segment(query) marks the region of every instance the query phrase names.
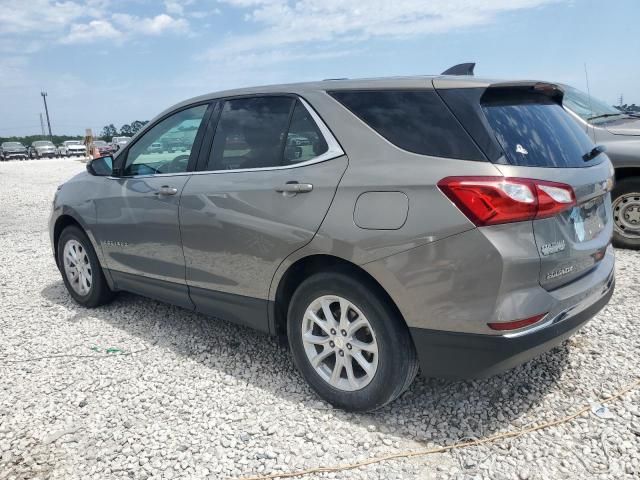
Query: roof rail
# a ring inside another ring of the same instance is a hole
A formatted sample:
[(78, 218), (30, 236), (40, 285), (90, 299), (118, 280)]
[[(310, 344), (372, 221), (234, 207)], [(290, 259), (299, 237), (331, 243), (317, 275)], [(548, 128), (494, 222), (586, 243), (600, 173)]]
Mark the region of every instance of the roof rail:
[(474, 76), (474, 70), (476, 63), (472, 62), (470, 63), (463, 63), (455, 65), (444, 71), (441, 75), (448, 75), (469, 76)]

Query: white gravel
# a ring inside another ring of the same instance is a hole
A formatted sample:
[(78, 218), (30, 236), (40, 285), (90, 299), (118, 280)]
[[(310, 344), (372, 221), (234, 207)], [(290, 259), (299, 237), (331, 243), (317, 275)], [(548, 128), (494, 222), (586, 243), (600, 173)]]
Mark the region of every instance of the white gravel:
[[(81, 309), (67, 295), (52, 256), (46, 225), (55, 186), (85, 167), (81, 162), (70, 160), (0, 162), (0, 479), (224, 478), (342, 463), (400, 450), (438, 446), (515, 429), (561, 417), (630, 383), (640, 374), (640, 252), (617, 251), (617, 291), (610, 305), (562, 347), (516, 370), (487, 380), (463, 382), (419, 378), (403, 397), (375, 414), (357, 415), (334, 410), (316, 397), (293, 368), (287, 351), (280, 349), (273, 340), (249, 330), (129, 294), (122, 294), (110, 305), (94, 310)], [(613, 419), (586, 415), (573, 422), (498, 443), (417, 458), (382, 463), (352, 471), (323, 474), (309, 478), (380, 479), (411, 478), (532, 478), (640, 478), (640, 392), (638, 388), (609, 406)]]

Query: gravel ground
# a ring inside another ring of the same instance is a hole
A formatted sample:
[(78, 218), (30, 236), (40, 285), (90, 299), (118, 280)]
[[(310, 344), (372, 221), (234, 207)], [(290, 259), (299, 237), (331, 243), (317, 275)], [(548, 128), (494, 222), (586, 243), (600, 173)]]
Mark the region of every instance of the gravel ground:
[[(249, 330), (129, 294), (120, 294), (112, 304), (95, 310), (80, 309), (67, 295), (51, 254), (46, 223), (55, 186), (85, 167), (75, 160), (0, 162), (0, 471), (0, 478), (100, 478), (236, 478), (256, 474), (343, 463), (402, 450), (439, 446), (521, 428), (564, 416), (586, 404), (603, 398), (636, 379), (640, 371), (640, 339), (638, 335), (640, 303), (640, 252), (617, 251), (617, 291), (609, 306), (563, 346), (515, 370), (487, 380), (465, 382), (418, 378), (410, 390), (394, 403), (371, 415), (350, 414), (332, 409), (313, 394), (292, 366), (288, 352), (279, 348), (273, 340)], [(609, 420), (588, 413), (572, 422), (497, 443), (427, 456), (381, 463), (351, 471), (312, 475), (306, 478), (382, 479), (489, 478), (640, 478), (640, 389), (636, 389), (610, 405)]]

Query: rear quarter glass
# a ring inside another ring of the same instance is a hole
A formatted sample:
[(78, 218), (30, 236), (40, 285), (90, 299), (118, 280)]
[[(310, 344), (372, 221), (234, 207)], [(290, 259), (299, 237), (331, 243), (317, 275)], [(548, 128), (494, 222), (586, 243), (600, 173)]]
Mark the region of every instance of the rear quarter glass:
[(342, 90), (327, 92), (334, 98), (370, 127), (387, 140), (399, 148), (414, 153), (438, 157), (486, 161), (484, 156), (435, 91), (429, 90)]
[(582, 157), (593, 149), (594, 145), (588, 136), (571, 118), (560, 105), (545, 95), (529, 93), (525, 94), (514, 93), (494, 94), (482, 100), (482, 109), (492, 130), (504, 152), (507, 162), (513, 166), (559, 168), (577, 168), (593, 166), (605, 160), (605, 155), (600, 155), (588, 162)]

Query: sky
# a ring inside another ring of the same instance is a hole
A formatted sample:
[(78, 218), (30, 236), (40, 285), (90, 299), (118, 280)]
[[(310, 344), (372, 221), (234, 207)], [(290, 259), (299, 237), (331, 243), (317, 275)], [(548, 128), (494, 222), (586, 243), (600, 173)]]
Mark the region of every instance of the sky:
[(0, 0), (0, 136), (36, 134), (40, 132), (39, 114), (44, 111), (40, 91), (46, 91), (53, 134), (77, 135), (92, 127), (95, 133), (111, 122), (117, 126), (137, 120), (147, 120), (173, 104), (196, 95), (235, 87), (333, 78), (436, 74), (457, 63), (477, 61), (476, 75), (493, 78), (546, 80), (568, 83), (586, 91), (585, 63), (592, 95), (615, 105), (622, 93), (625, 103), (640, 103), (640, 0), (165, 0)]

